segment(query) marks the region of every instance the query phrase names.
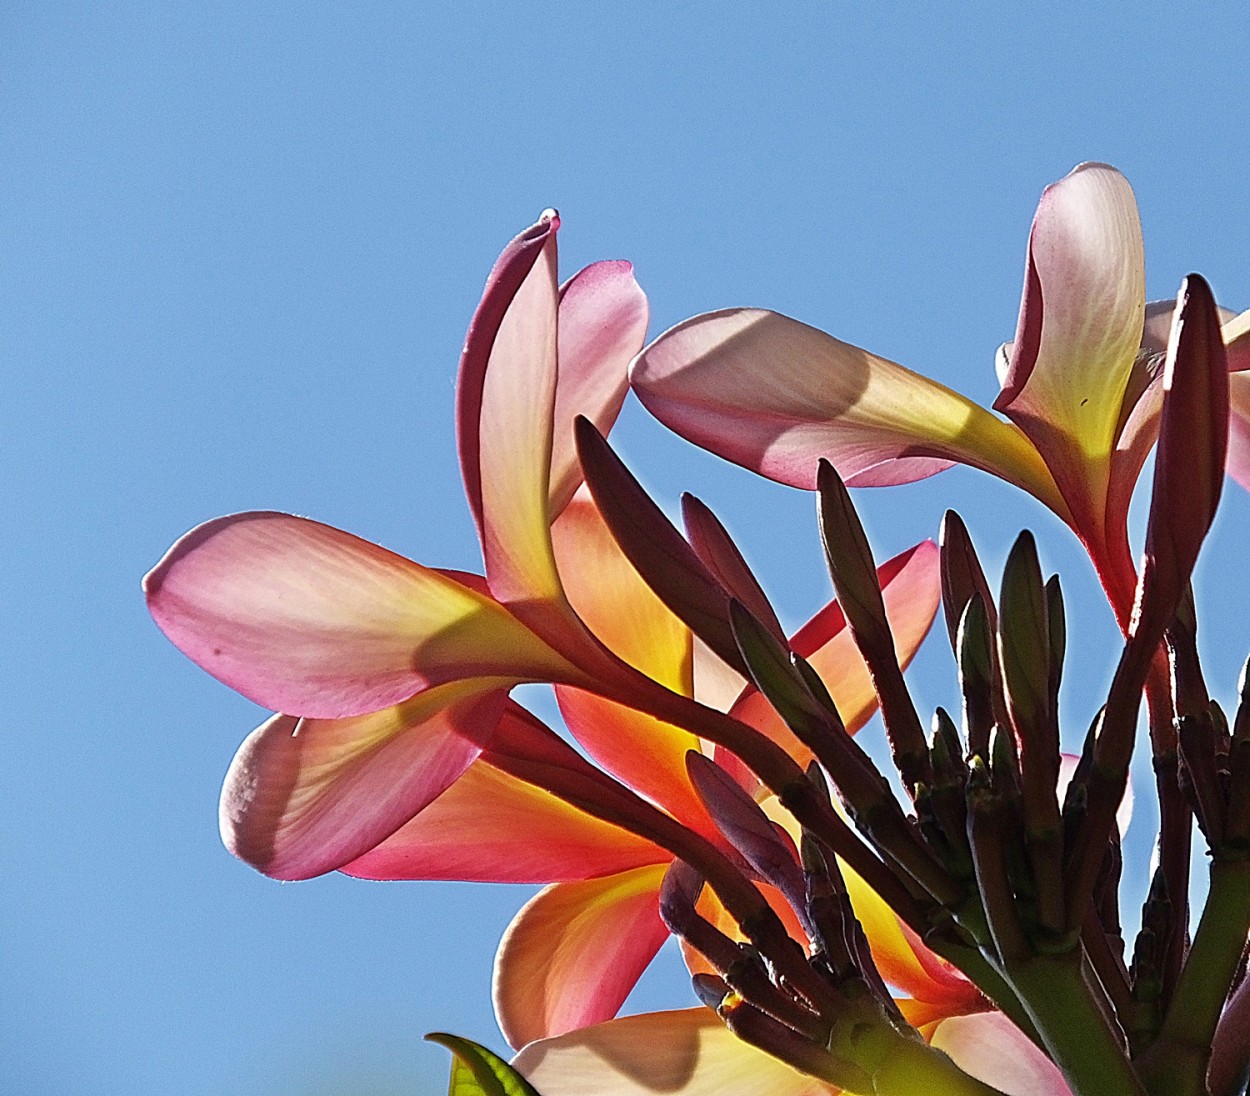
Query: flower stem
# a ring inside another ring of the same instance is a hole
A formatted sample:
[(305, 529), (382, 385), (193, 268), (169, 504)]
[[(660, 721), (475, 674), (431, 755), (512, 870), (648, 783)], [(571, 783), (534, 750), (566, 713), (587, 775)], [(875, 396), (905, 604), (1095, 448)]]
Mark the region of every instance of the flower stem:
[(1250, 916), (1250, 861), (1216, 861), (1211, 864), (1209, 892), (1194, 939), (1156, 1043), (1143, 1055), (1142, 1068), (1150, 1093), (1171, 1096), (1202, 1096), (1206, 1091), (1206, 1076), (1214, 1034), (1223, 1009), (1228, 990), (1244, 949)]
[(1123, 1043), (1085, 981), (1078, 951), (1065, 956), (1037, 956), (1008, 966), (1005, 974), (1034, 1020), (1050, 1056), (1063, 1072), (1074, 1092), (1083, 1096), (1145, 1096), (1145, 1091), (1128, 1059)]

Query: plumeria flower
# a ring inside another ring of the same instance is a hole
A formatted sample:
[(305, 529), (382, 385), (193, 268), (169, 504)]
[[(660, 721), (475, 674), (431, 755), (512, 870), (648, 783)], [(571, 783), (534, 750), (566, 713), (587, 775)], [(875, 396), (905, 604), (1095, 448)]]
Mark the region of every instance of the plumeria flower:
[[(633, 573), (584, 492), (571, 438), (575, 414), (608, 430), (627, 391), (626, 364), (642, 345), (647, 307), (626, 263), (598, 263), (556, 288), (556, 216), (550, 215), (512, 241), (493, 271), (467, 337), (458, 387), (459, 442), (467, 494), (481, 535), (486, 577), (424, 567), (330, 526), (280, 513), (248, 513), (211, 521), (180, 540), (145, 580), (156, 623), (193, 660), (244, 695), (279, 712), (247, 738), (229, 770), (221, 798), (221, 831), (228, 848), (260, 870), (279, 879), (303, 879), (338, 868), (375, 877), (487, 879), (555, 883), (521, 913), (501, 952), (496, 989), (501, 1021), (517, 1045), (611, 1017), (667, 934), (656, 913), (657, 884), (672, 857), (644, 838), (596, 819), (492, 765), (503, 749), (533, 748), (543, 729), (506, 695), (519, 682), (555, 682), (571, 729), (605, 768), (704, 836), (719, 838), (687, 780), (681, 759), (700, 737), (654, 715), (657, 697), (693, 702), (694, 640)], [(864, 721), (874, 702), (870, 683), (834, 605), (794, 638), (838, 695), (852, 729)], [(929, 628), (937, 603), (936, 549), (925, 543), (882, 569), (904, 662)], [(796, 747), (774, 714), (745, 691), (735, 715), (780, 743)]]
[(422, 566), (345, 532), (308, 519), (275, 513), (245, 513), (211, 521), (180, 539), (144, 580), (149, 608), (160, 629), (192, 660), (251, 700), (280, 712), (247, 738), (229, 770), (221, 801), (222, 838), (232, 851), (269, 875), (285, 879), (306, 878), (337, 868), (375, 847), (452, 784), (476, 758), (499, 719), (509, 689), (523, 681), (555, 681), (629, 694), (641, 677), (602, 647), (569, 606), (556, 571), (548, 527), (581, 481), (570, 434), (573, 415), (584, 414), (607, 429), (626, 395), (626, 364), (643, 343), (648, 307), (627, 263), (598, 262), (560, 287), (556, 278), (558, 217), (551, 211), (508, 245), (492, 272), (465, 343), (458, 389), (459, 444), (466, 489), (483, 545), (486, 578)]
[[(669, 935), (657, 912), (660, 884), (673, 856), (497, 770), (489, 747), (456, 784), (387, 840), (342, 869), (350, 874), (377, 879), (451, 879), (551, 883), (521, 910), (506, 933), (495, 963), (495, 1005), (501, 1029), (514, 1047), (610, 1019)], [(565, 591), (581, 619), (624, 660), (669, 689), (702, 699), (694, 675), (694, 640), (690, 631), (647, 587), (618, 548), (590, 497), (578, 493), (552, 528)], [(704, 748), (696, 734), (579, 688), (557, 685), (557, 697), (568, 729), (594, 762), (695, 832), (725, 845), (686, 774), (686, 754)], [(823, 675), (852, 733), (861, 727), (876, 707), (872, 684), (836, 603), (829, 603), (792, 641)], [(902, 660), (908, 661), (927, 632), (938, 605), (937, 550), (926, 541), (883, 565), (879, 573)], [(757, 692), (740, 680), (724, 708), (779, 743), (804, 765), (811, 758)], [(508, 742), (524, 734), (528, 716), (510, 708), (499, 732)], [(757, 785), (744, 769), (741, 780), (755, 792)]]
[[(1163, 356), (1173, 303), (1146, 306), (1141, 226), (1132, 190), (1118, 170), (1088, 162), (1045, 190), (1032, 224), (1017, 335), (1000, 353), (997, 415), (934, 381), (783, 315), (756, 309), (729, 309), (693, 317), (660, 336), (635, 360), (631, 383), (645, 406), (666, 425), (698, 445), (783, 483), (811, 489), (819, 457), (830, 459), (849, 486), (887, 485), (915, 481), (958, 462), (986, 470), (1030, 492), (1066, 522), (1086, 545), (1123, 628), (1129, 624), (1135, 577), (1126, 528), (1128, 505), (1145, 457), (1157, 437)], [(1233, 377), (1234, 421), (1229, 469), (1250, 487), (1250, 374)], [(1231, 372), (1250, 369), (1250, 312), (1223, 318)]]

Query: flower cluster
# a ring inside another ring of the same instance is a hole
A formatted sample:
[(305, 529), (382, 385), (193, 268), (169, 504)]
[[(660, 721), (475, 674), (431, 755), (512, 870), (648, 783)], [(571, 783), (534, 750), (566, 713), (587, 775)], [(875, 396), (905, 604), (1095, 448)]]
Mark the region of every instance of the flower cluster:
[[(1191, 275), (1174, 305), (1146, 305), (1139, 220), (1128, 182), (1106, 165), (1084, 165), (1046, 191), (1032, 229), (1018, 333), (1000, 353), (1000, 418), (913, 372), (775, 313), (739, 309), (686, 320), (644, 348), (648, 306), (627, 262), (597, 262), (560, 284), (554, 211), (512, 241), (494, 267), (466, 338), (457, 387), (458, 442), (466, 493), (482, 544), (483, 574), (425, 567), (325, 524), (280, 513), (245, 513), (209, 522), (180, 539), (144, 580), (150, 611), (163, 632), (198, 665), (275, 714), (243, 742), (226, 778), (219, 819), (226, 847), (268, 876), (297, 880), (336, 870), (370, 879), (458, 879), (548, 884), (514, 918), (496, 956), (495, 1005), (502, 1032), (520, 1052), (513, 1065), (449, 1036), (465, 1086), (485, 1073), (542, 1096), (881, 1093), (1235, 1094), (1246, 1066), (1250, 997), (1243, 956), (1250, 917), (1250, 706), (1229, 722), (1208, 696), (1196, 655), (1190, 575), (1216, 510), (1225, 466), (1244, 482), (1250, 463), (1250, 316), (1221, 313), (1202, 279)], [(845, 487), (916, 480), (958, 461), (986, 469), (1031, 492), (1069, 524), (1088, 549), (1126, 638), (1110, 692), (1077, 760), (1061, 755), (1058, 704), (1066, 631), (1058, 579), (1044, 580), (1031, 537), (1021, 535), (995, 598), (962, 521), (950, 513), (940, 536), (876, 565)], [(670, 428), (749, 469), (818, 492), (820, 529), (837, 597), (789, 636), (731, 536), (707, 506), (687, 495), (679, 532), (645, 493), (605, 440), (631, 384), (645, 405)], [(1131, 961), (1120, 931), (1118, 827), (1142, 694), (1147, 694), (1162, 814), (1161, 857)], [(902, 676), (941, 605), (959, 668), (963, 726), (939, 709), (927, 734)], [(679, 937), (701, 1006), (616, 1019), (625, 998), (670, 934)], [(1190, 943), (1184, 898), (1193, 819), (1211, 849), (1211, 897)], [(1134, 568), (1127, 537), (1127, 501), (1154, 442), (1159, 442), (1143, 566)], [(906, 797), (904, 803), (853, 736), (878, 709)], [(572, 744), (509, 697), (520, 683), (551, 683)]]

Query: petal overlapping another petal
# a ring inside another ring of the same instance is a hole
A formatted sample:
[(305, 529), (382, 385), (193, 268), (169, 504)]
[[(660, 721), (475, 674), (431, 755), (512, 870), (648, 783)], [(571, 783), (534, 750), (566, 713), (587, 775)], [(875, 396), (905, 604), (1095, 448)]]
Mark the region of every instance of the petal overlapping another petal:
[(626, 1017), (527, 1045), (512, 1063), (545, 1096), (733, 1096), (829, 1096), (830, 1087), (736, 1038), (710, 1009), (696, 1008)]
[(1250, 490), (1250, 309), (1228, 320), (1222, 328), (1230, 373), (1230, 427), (1228, 457), (1228, 472), (1242, 487)]
[(648, 411), (685, 438), (745, 467), (792, 486), (813, 489), (818, 459), (829, 458), (849, 485), (884, 485), (914, 481), (958, 462), (992, 471), (1060, 507), (1050, 477), (1030, 443), (1011, 425), (949, 389), (914, 372), (777, 313), (752, 309), (734, 309), (700, 315), (673, 327), (645, 349), (632, 366), (632, 384)]
[(1070, 1090), (1059, 1068), (1001, 1012), (982, 1012), (948, 1018), (938, 1023), (930, 1035), (931, 1044), (946, 1053), (966, 1072), (1008, 1096), (1069, 1096)]
[(643, 839), (582, 812), (548, 792), (514, 778), (489, 764), (489, 748), (440, 796), (377, 847), (341, 868), (347, 874), (368, 879), (412, 879), (526, 883), (549, 883), (593, 878), (651, 864), (668, 862), (669, 854)]
[(400, 702), (431, 686), (471, 677), (549, 680), (577, 675), (573, 668), (495, 601), (445, 573), (422, 566), (357, 537), (316, 521), (273, 512), (252, 512), (209, 521), (181, 538), (143, 581), (150, 612), (164, 633), (198, 665), (258, 704), (276, 711), (316, 718), (337, 718), (375, 711)]
[(552, 211), (510, 243), (496, 264), (469, 330), (461, 363), (457, 397), (457, 425), (466, 492), (478, 523), (490, 591), (502, 602), (561, 601), (561, 590), (548, 535), (549, 490), (557, 371), (558, 305), (556, 234), (560, 219)]
[[(689, 630), (653, 593), (618, 547), (587, 491), (575, 496), (552, 528), (556, 554), (571, 605), (593, 633), (621, 659), (660, 684), (685, 696), (692, 692), (692, 638)], [(556, 687), (562, 714), (574, 736), (605, 770), (686, 821), (706, 824), (706, 815), (686, 776), (684, 760), (687, 751), (699, 748), (699, 738), (687, 731), (579, 689)]]
[(540, 892), (519, 911), (502, 940), (495, 964), (494, 1001), (500, 1028), (513, 1047), (596, 1024), (614, 1017), (635, 983), (669, 934), (659, 917), (657, 895), (667, 864), (645, 866), (601, 878), (553, 885)]
[(1145, 305), (1144, 257), (1140, 221), (1131, 187), (1119, 172), (1105, 164), (1084, 163), (1043, 193), (1031, 230), (1019, 323), (1002, 391), (993, 405), (1019, 425), (1043, 454), (1082, 536), (1101, 545), (1111, 454), (1115, 445), (1126, 389), (1142, 337)]
[(585, 416), (606, 436), (619, 413), (628, 389), (628, 364), (643, 346), (648, 319), (648, 301), (634, 278), (632, 264), (624, 261), (602, 261), (584, 268), (561, 288), (558, 309), (558, 381), (555, 400), (550, 479), (549, 517), (552, 522), (562, 512), (583, 479), (574, 446), (573, 421), (579, 415)]
[(269, 876), (286, 880), (309, 878), (336, 869), (376, 846), (434, 800), (470, 766), (498, 719), (506, 694), (480, 681), (435, 687), (402, 704), (357, 717), (323, 720), (276, 715), (246, 738), (229, 768), (220, 799), (220, 826), (223, 843), (234, 854)]

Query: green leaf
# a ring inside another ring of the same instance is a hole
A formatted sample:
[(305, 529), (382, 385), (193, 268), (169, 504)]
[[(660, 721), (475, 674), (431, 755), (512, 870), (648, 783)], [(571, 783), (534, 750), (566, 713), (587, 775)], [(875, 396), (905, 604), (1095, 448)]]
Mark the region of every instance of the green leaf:
[(466, 1038), (439, 1032), (426, 1034), (426, 1039), (444, 1046), (454, 1054), (448, 1096), (541, 1096), (538, 1092), (503, 1059), (488, 1049)]

